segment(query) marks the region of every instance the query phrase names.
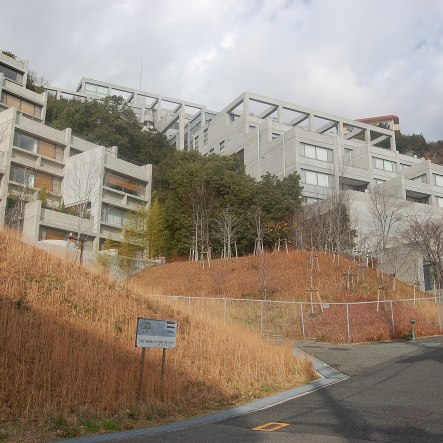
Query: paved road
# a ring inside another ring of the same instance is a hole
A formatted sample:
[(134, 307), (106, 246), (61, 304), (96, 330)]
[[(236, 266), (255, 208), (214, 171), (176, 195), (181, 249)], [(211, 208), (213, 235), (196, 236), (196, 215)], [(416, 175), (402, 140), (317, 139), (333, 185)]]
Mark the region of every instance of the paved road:
[[(443, 442), (443, 365), (443, 337), (415, 341), (357, 345), (337, 345), (310, 343), (297, 343), (299, 348), (320, 358), (351, 376), (348, 380), (324, 388), (309, 394), (253, 413), (176, 431), (129, 439), (121, 438), (114, 440), (123, 443), (142, 443), (155, 442), (176, 443), (190, 442), (194, 443), (261, 442), (409, 442)], [(286, 426), (271, 432), (252, 430), (270, 422), (282, 423)]]

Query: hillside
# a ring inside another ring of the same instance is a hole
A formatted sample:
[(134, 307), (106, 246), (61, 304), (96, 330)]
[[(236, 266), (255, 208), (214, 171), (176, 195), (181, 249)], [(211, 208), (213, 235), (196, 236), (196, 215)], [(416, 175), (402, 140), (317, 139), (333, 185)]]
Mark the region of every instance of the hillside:
[[(268, 254), (262, 257), (250, 256), (225, 260), (212, 260), (210, 268), (206, 262), (204, 269), (201, 262), (177, 262), (145, 270), (133, 278), (133, 282), (141, 287), (147, 293), (167, 295), (208, 296), (262, 299), (266, 295), (267, 299), (276, 300), (302, 301), (306, 299), (306, 289), (311, 288), (309, 265), (310, 251), (293, 250), (293, 251)], [(331, 254), (317, 253), (314, 258), (313, 286), (319, 290), (322, 300), (327, 301), (355, 301), (376, 300), (379, 283), (375, 269), (364, 269), (355, 262), (343, 257), (339, 258)], [(388, 291), (389, 296), (395, 298), (412, 296), (413, 290), (410, 286), (396, 281), (396, 291)], [(347, 289), (347, 272), (353, 273), (354, 290)], [(389, 277), (385, 276), (389, 288), (393, 287)]]
[[(190, 415), (239, 403), (304, 383), (315, 377), (309, 362), (293, 358), (291, 346), (264, 343), (259, 336), (236, 326), (214, 321), (208, 323), (161, 304), (148, 301), (126, 288), (112, 283), (23, 243), (12, 233), (0, 230), (0, 279), (2, 283), (0, 295), (0, 347), (2, 351), (0, 361), (0, 441), (19, 441), (34, 442), (89, 433), (131, 428)], [(159, 378), (161, 350), (148, 350), (144, 383), (144, 401), (140, 404), (135, 402), (141, 351), (134, 346), (136, 316), (174, 320), (179, 322), (177, 349), (168, 350), (164, 392), (161, 391)]]

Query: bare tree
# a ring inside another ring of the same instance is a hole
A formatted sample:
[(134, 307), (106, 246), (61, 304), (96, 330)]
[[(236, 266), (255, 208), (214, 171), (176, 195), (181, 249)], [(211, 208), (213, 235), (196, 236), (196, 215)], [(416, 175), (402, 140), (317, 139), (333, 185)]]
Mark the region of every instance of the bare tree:
[[(216, 235), (222, 243), (223, 247), (221, 256), (224, 258), (232, 258), (232, 246), (236, 244), (236, 238), (239, 226), (239, 218), (233, 211), (231, 207), (228, 204), (219, 211), (214, 219), (217, 227), (217, 231)], [(235, 255), (237, 256), (237, 251), (235, 251)]]
[(386, 253), (388, 249), (398, 245), (395, 234), (400, 231), (402, 224), (408, 219), (407, 203), (404, 201), (391, 196), (387, 194), (381, 189), (376, 189), (370, 195), (370, 203), (369, 208), (372, 219), (372, 248), (378, 260), (378, 269), (380, 273), (380, 285), (383, 289), (387, 288), (384, 274), (385, 270), (384, 258), (389, 260), (398, 270), (399, 263), (395, 264), (396, 257), (393, 249)]
[(26, 204), (32, 200), (35, 192), (34, 188), (35, 182), (35, 172), (33, 168), (25, 167), (17, 167), (11, 171), (10, 180), (17, 183), (17, 184), (8, 196), (8, 209), (5, 218), (5, 223), (16, 229), (21, 230), (23, 226)]
[(185, 192), (183, 199), (186, 205), (189, 209), (193, 232), (191, 246), (191, 259), (197, 261), (200, 259), (204, 260), (205, 255), (209, 263), (211, 259), (210, 234), (209, 227), (214, 207), (214, 193), (207, 189), (206, 184), (202, 183)]
[[(79, 155), (78, 158), (73, 158), (70, 167), (66, 168), (65, 179), (63, 182), (63, 193), (65, 210), (76, 217), (77, 221), (68, 239), (76, 243), (79, 254), (79, 262), (83, 263), (83, 254), (86, 242), (89, 240), (90, 232), (94, 225), (97, 226), (102, 215), (97, 213), (97, 205), (100, 198), (100, 189), (104, 177), (99, 166), (99, 162), (92, 158), (84, 158)], [(92, 212), (95, 216), (95, 220), (92, 219)]]
[(433, 272), (435, 282), (438, 288), (442, 289), (443, 277), (443, 224), (441, 219), (434, 217), (429, 213), (421, 217), (415, 216), (409, 218), (408, 222), (402, 233), (404, 241), (409, 243), (421, 253), (423, 260), (431, 265)]

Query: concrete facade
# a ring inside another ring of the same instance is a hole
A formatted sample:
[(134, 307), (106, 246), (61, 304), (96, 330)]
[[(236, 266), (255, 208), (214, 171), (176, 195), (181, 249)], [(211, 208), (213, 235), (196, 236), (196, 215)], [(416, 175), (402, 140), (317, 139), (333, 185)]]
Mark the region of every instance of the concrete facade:
[[(0, 224), (8, 224), (22, 230), (24, 238), (29, 242), (66, 240), (71, 232), (84, 238), (86, 250), (100, 251), (106, 238), (121, 242), (124, 223), (129, 211), (142, 207), (149, 207), (151, 195), (152, 165), (139, 166), (117, 158), (118, 148), (99, 146), (72, 135), (72, 129), (58, 130), (44, 124), (46, 108), (47, 92), (38, 94), (26, 89), (27, 63), (19, 61), (0, 53), (0, 89), (2, 100), (0, 111)], [(34, 105), (34, 114), (29, 113), (30, 107), (20, 105), (31, 101)], [(9, 102), (5, 94), (13, 94), (15, 101)], [(17, 201), (22, 201), (22, 208), (17, 211)]]

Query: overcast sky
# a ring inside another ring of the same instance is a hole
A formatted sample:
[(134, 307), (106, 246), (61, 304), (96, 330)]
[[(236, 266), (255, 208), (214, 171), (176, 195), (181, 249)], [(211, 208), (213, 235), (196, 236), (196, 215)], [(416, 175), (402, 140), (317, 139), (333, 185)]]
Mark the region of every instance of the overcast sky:
[(0, 49), (13, 51), (19, 58), (29, 60), (30, 68), (46, 78), (52, 86), (75, 89), (82, 76), (138, 88), (140, 84), (140, 67), (142, 63), (141, 85), (144, 90), (206, 105), (212, 110), (220, 110), (245, 90), (346, 117), (357, 118), (389, 114), (398, 114), (403, 133), (422, 133), (428, 141), (443, 139), (443, 0), (137, 0), (0, 0), (1, 21), (0, 32)]

